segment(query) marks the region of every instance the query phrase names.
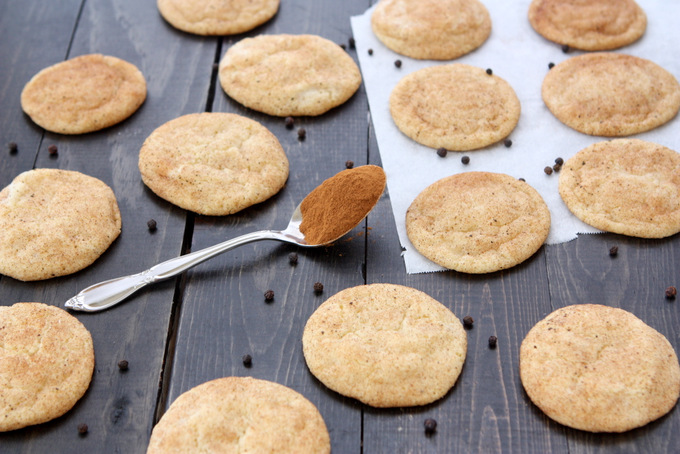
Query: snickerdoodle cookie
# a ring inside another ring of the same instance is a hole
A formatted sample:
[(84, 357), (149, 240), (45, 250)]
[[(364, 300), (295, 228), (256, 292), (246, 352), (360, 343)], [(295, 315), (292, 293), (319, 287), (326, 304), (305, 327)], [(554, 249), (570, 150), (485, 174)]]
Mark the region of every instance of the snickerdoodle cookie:
[(415, 199), (406, 212), (406, 226), (408, 238), (422, 255), (436, 263), (447, 268), (466, 273), (487, 273), (509, 268), (526, 260), (539, 249), (547, 238), (550, 228), (550, 211), (539, 193), (527, 183), (505, 174), (485, 172), (466, 172), (446, 177), (428, 186)]
[(153, 430), (147, 452), (151, 454), (187, 452), (234, 453), (238, 452), (267, 453), (280, 452), (326, 454), (330, 453), (330, 438), (322, 416), (314, 405), (299, 393), (285, 386), (264, 380), (247, 377), (227, 377), (210, 381), (197, 386), (181, 395), (174, 401)]
[(559, 193), (570, 211), (587, 224), (602, 230), (630, 236), (648, 238), (660, 238), (670, 236), (680, 232), (680, 154), (664, 146), (637, 139), (617, 139), (589, 145), (564, 163), (559, 178)]
[(486, 41), (491, 31), (491, 18), (485, 6), (479, 0), (381, 0), (372, 14), (371, 19), (372, 30), (380, 41), (395, 52), (412, 58), (421, 59), (449, 60), (457, 58), (476, 49)]
[(390, 94), (389, 105), (391, 115), (397, 127), (407, 136), (419, 143), (434, 148), (460, 151), (478, 149), (500, 141), (511, 133), (517, 124), (521, 112), (520, 102), (513, 88), (503, 79), (480, 68), (464, 64), (456, 63), (429, 67), (411, 73), (400, 80)]
[(40, 303), (17, 303), (11, 306), (0, 306), (0, 432), (14, 430), (52, 420), (68, 412), (85, 393), (91, 381), (94, 368), (94, 349), (90, 333), (76, 318), (61, 308)]
[(289, 171), (289, 164), (284, 151), (276, 137), (266, 128), (258, 122), (236, 114), (215, 112), (183, 115), (162, 125), (152, 132), (141, 147), (139, 158), (139, 167), (144, 183), (160, 197), (182, 208), (205, 215), (228, 215), (270, 198), (285, 185)]
[(303, 334), (303, 351), (310, 372), (332, 390), (375, 407), (395, 407), (425, 405), (442, 397), (453, 387), (463, 367), (467, 350), (467, 336), (461, 323), (449, 309), (428, 295), (413, 288), (390, 284), (374, 284), (348, 288), (334, 295), (317, 308), (307, 322)]
[(629, 44), (637, 40), (644, 34), (647, 23), (646, 14), (634, 0), (533, 0), (529, 6), (528, 17), (531, 25), (540, 35), (553, 42), (574, 48), (589, 51), (612, 50)]
[(74, 171), (51, 169), (36, 169), (19, 174), (12, 182), (0, 192), (0, 273), (24, 281), (40, 280), (74, 273), (88, 266), (101, 256), (121, 232), (121, 217), (116, 198), (111, 188), (99, 179)]
[(599, 136), (616, 137), (635, 134), (650, 130), (664, 124), (676, 116), (680, 107), (680, 85), (673, 75), (652, 61), (629, 55), (607, 52), (598, 52), (570, 58), (552, 68), (545, 77), (542, 86), (542, 97), (549, 110), (564, 124), (582, 133)]
[(572, 428), (594, 432), (622, 432), (642, 426), (668, 413), (674, 406), (680, 395), (680, 366), (674, 349), (664, 336), (631, 313), (621, 309), (592, 304), (571, 305), (557, 310), (540, 321), (530, 330), (521, 344), (519, 369), (521, 381), (530, 399), (550, 418)]
[(228, 49), (219, 64), (219, 80), (226, 94), (236, 101), (253, 110), (276, 116), (316, 116), (344, 103), (357, 91), (361, 82), (361, 74), (355, 62), (340, 46), (320, 36), (279, 34), (281, 35), (262, 35), (241, 40)]
[(26, 84), (21, 94), (21, 105), (23, 110), (35, 123), (49, 131), (64, 134), (80, 134), (95, 131), (117, 124), (132, 115), (146, 99), (146, 83), (142, 74), (136, 66), (119, 58), (97, 54), (90, 54), (77, 57), (55, 64), (40, 71)]
[(171, 25), (180, 30), (199, 35), (231, 35), (246, 32), (270, 20), (277, 13), (279, 6), (279, 0), (157, 0), (157, 6), (160, 13)]

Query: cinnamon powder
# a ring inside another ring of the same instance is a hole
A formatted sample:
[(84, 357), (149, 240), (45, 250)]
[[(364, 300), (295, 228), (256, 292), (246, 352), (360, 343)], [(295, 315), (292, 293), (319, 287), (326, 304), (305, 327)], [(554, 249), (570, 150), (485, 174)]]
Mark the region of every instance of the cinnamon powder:
[(306, 243), (318, 245), (333, 241), (351, 230), (370, 212), (381, 196), (385, 188), (386, 178), (382, 168), (374, 165), (367, 165), (341, 171), (325, 181), (311, 192), (302, 202), (301, 209), (303, 219), (299, 229), (305, 236)]

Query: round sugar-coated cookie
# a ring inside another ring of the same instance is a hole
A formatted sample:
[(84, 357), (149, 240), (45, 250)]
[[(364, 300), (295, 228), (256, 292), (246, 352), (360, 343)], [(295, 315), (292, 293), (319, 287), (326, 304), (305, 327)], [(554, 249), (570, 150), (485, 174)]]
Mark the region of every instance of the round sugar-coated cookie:
[(21, 105), (23, 110), (35, 123), (49, 131), (62, 134), (80, 134), (100, 130), (118, 123), (132, 115), (146, 99), (146, 83), (144, 77), (137, 67), (130, 63), (115, 57), (98, 54), (89, 54), (67, 60), (46, 68), (35, 75), (25, 86), (21, 94)]
[(602, 230), (630, 236), (646, 238), (663, 238), (680, 232), (680, 154), (664, 146), (637, 139), (616, 139), (590, 145), (577, 153), (563, 164), (559, 179), (559, 193), (570, 211), (585, 223)]
[(160, 197), (182, 208), (204, 215), (228, 215), (268, 199), (275, 194), (285, 185), (289, 171), (289, 164), (284, 151), (276, 137), (266, 128), (258, 122), (236, 114), (215, 112), (184, 115), (168, 122), (154, 130), (145, 141), (140, 151), (138, 164), (144, 183)]
[(521, 381), (531, 401), (549, 417), (563, 425), (590, 432), (622, 432), (642, 426), (668, 413), (674, 406), (680, 395), (680, 366), (674, 349), (664, 336), (631, 313), (621, 309), (593, 304), (583, 304), (564, 307), (553, 312), (534, 326), (525, 337), (520, 348), (519, 368)]
[(318, 307), (306, 323), (302, 339), (304, 356), (311, 373), (332, 390), (375, 407), (397, 407), (425, 405), (443, 397), (454, 385), (463, 367), (467, 350), (467, 336), (461, 323), (449, 309), (428, 295), (413, 288), (390, 284), (371, 284), (346, 289), (332, 296)]
[(395, 52), (416, 59), (448, 60), (457, 58), (478, 48), (487, 40), (491, 31), (491, 18), (485, 6), (479, 0), (380, 0), (371, 17), (372, 30), (378, 39)]
[(40, 303), (17, 303), (11, 306), (0, 306), (0, 385), (0, 433), (50, 421), (68, 412), (85, 393), (91, 381), (94, 368), (94, 349), (90, 333), (76, 318), (61, 308)]
[(479, 149), (497, 142), (508, 136), (516, 126), (520, 116), (520, 102), (513, 88), (503, 79), (480, 68), (464, 64), (455, 63), (429, 67), (413, 72), (400, 80), (390, 94), (389, 105), (391, 116), (396, 125), (404, 134), (420, 144), (430, 147), (458, 151)]
[(243, 33), (269, 21), (276, 13), (279, 7), (279, 0), (157, 0), (157, 7), (162, 17), (174, 27), (185, 32), (201, 35), (229, 35)]
[(0, 192), (0, 273), (23, 281), (41, 280), (74, 273), (88, 266), (104, 253), (121, 232), (121, 217), (116, 198), (111, 188), (99, 179), (74, 171), (51, 169), (34, 169), (20, 174)]
[(578, 49), (589, 51), (611, 50), (625, 46), (638, 40), (645, 32), (647, 23), (646, 14), (634, 0), (533, 0), (529, 7), (528, 15), (529, 21), (534, 30), (547, 39), (556, 43)]
[(272, 453), (281, 451), (304, 454), (330, 454), (330, 439), (325, 423), (316, 407), (301, 394), (285, 386), (269, 381), (247, 377), (226, 377), (206, 382), (182, 394), (174, 401), (153, 430), (146, 454), (190, 452), (231, 453)]
[(415, 198), (406, 213), (406, 227), (409, 240), (423, 256), (444, 267), (466, 273), (488, 273), (512, 267), (531, 257), (544, 243), (550, 231), (550, 213), (546, 204), (538, 192), (527, 183), (505, 174), (485, 172), (467, 172), (450, 176), (437, 181), (426, 188)]
[(570, 58), (552, 68), (545, 77), (542, 86), (542, 98), (549, 109), (561, 122), (574, 129), (585, 134), (610, 137), (626, 136), (654, 129), (674, 118), (680, 108), (680, 85), (673, 75), (652, 61), (629, 55), (607, 52), (596, 52)]
[(219, 64), (219, 80), (226, 94), (236, 101), (251, 109), (275, 116), (316, 116), (344, 103), (356, 92), (361, 82), (361, 75), (358, 67), (351, 57), (338, 45), (320, 36), (280, 34), (276, 35), (261, 35), (239, 41), (227, 50)]

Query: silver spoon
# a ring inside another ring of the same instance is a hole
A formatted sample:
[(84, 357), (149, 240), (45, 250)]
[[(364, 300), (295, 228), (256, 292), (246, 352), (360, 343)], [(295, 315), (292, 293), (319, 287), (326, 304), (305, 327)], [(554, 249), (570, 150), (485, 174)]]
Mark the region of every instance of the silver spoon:
[(266, 230), (250, 233), (237, 237), (207, 248), (165, 261), (139, 273), (109, 280), (98, 283), (84, 289), (65, 303), (66, 308), (78, 311), (93, 312), (100, 311), (111, 307), (119, 303), (143, 287), (173, 277), (209, 259), (242, 245), (261, 240), (276, 240), (296, 244), (303, 247), (315, 247), (332, 243), (352, 230), (373, 208), (382, 194), (382, 189), (380, 193), (376, 193), (375, 200), (362, 217), (355, 222), (350, 228), (333, 238), (320, 243), (310, 244), (305, 240), (305, 235), (299, 230), (303, 218), (301, 208), (303, 201), (295, 209), (286, 229), (280, 231)]

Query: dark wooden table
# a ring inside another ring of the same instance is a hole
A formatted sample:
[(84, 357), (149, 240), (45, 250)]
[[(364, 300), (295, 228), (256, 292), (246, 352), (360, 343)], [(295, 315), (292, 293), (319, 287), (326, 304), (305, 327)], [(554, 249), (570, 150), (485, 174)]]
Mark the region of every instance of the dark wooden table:
[[(274, 242), (258, 242), (238, 249), (191, 270), (178, 279), (160, 283), (110, 310), (93, 314), (73, 313), (93, 334), (97, 364), (90, 389), (69, 413), (51, 422), (0, 435), (0, 452), (89, 452), (144, 453), (155, 422), (179, 394), (203, 382), (225, 376), (252, 376), (281, 383), (305, 395), (318, 407), (328, 426), (334, 453), (583, 452), (680, 452), (680, 413), (678, 409), (648, 426), (622, 434), (594, 434), (568, 429), (548, 419), (527, 399), (518, 376), (518, 349), (531, 326), (554, 309), (570, 304), (593, 302), (628, 309), (665, 335), (678, 352), (680, 345), (680, 302), (664, 298), (665, 287), (680, 284), (680, 236), (654, 241), (607, 234), (587, 235), (569, 243), (543, 247), (532, 259), (510, 270), (479, 276), (449, 272), (409, 275), (405, 272), (388, 193), (363, 225), (332, 247), (301, 250)], [(89, 268), (68, 277), (29, 283), (0, 277), (0, 305), (34, 301), (60, 306), (78, 291), (94, 283), (147, 268), (163, 260), (254, 230), (284, 227), (296, 203), (323, 180), (345, 168), (345, 162), (381, 164), (363, 88), (345, 105), (317, 118), (298, 118), (296, 125), (308, 131), (304, 142), (279, 119), (250, 111), (228, 99), (216, 81), (216, 63), (229, 46), (241, 38), (262, 33), (311, 33), (345, 44), (351, 36), (350, 16), (363, 13), (375, 0), (284, 0), (274, 20), (240, 37), (199, 37), (177, 31), (161, 19), (154, 0), (0, 0), (0, 144), (0, 187), (6, 186), (18, 173), (34, 168), (74, 169), (99, 178), (112, 187), (118, 199), (123, 219), (123, 233), (107, 252)], [(374, 282), (398, 283), (422, 290), (448, 306), (457, 315), (474, 317), (464, 369), (454, 389), (440, 401), (418, 408), (374, 409), (329, 391), (309, 373), (302, 354), (301, 335), (306, 320), (325, 298), (347, 287)], [(154, 128), (182, 114), (205, 111), (235, 112), (260, 121), (278, 137), (290, 159), (291, 171), (287, 186), (270, 200), (228, 217), (195, 216), (160, 199), (143, 185), (137, 166), (139, 147)], [(139, 111), (123, 123), (99, 132), (78, 136), (59, 136), (37, 127), (21, 111), (19, 96), (24, 84), (40, 69), (71, 57), (94, 52), (117, 56), (137, 65), (147, 78), (148, 98)], [(435, 436), (424, 436), (423, 420), (434, 417), (439, 423)], [(299, 256), (298, 266), (290, 266), (287, 255), (295, 250)], [(323, 295), (315, 295), (312, 286), (317, 280), (325, 285)], [(265, 304), (263, 294), (268, 289), (275, 291), (275, 301)], [(498, 349), (488, 349), (488, 336), (498, 336)], [(243, 367), (242, 355), (253, 355), (252, 368)], [(90, 433), (81, 438), (76, 427), (85, 422)], [(9, 141), (19, 144), (16, 155), (6, 152)], [(149, 233), (147, 220), (156, 219), (159, 230)], [(116, 364), (125, 358), (130, 370), (121, 373)], [(56, 158), (46, 151), (52, 143), (59, 148)], [(613, 245), (620, 249), (615, 259), (608, 255)]]

